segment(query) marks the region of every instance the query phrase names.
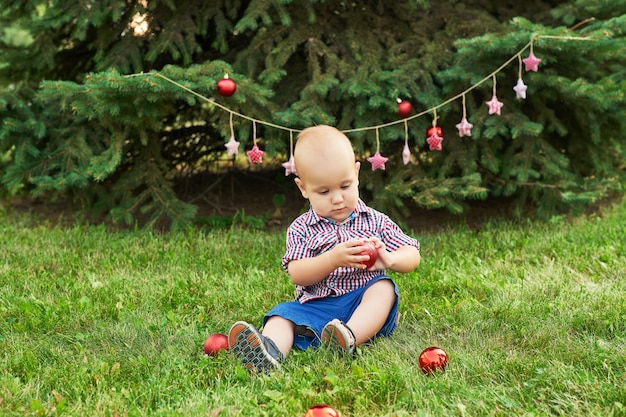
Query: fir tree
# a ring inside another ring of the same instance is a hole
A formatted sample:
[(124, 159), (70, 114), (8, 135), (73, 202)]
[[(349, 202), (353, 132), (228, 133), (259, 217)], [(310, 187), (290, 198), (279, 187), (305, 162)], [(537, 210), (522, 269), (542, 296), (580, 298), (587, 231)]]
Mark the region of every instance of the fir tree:
[[(229, 109), (248, 117), (297, 130), (315, 124), (326, 123), (348, 131), (363, 165), (361, 183), (376, 207), (407, 215), (411, 207), (444, 207), (461, 213), (466, 199), (514, 195), (520, 202), (531, 201), (544, 213), (592, 202), (621, 187), (624, 171), (624, 56), (625, 0), (599, 3), (593, 0), (518, 2), (477, 0), (462, 2), (319, 2), (312, 0), (188, 1), (183, 8), (170, 1), (146, 0), (128, 2), (72, 0), (50, 4), (28, 1), (0, 1), (0, 137), (0, 181), (6, 194), (26, 192), (51, 198), (57, 193), (83, 199), (85, 204), (111, 211), (114, 220), (130, 222), (145, 214), (150, 225), (168, 218), (176, 228), (192, 222), (196, 207), (182, 200), (175, 185), (181, 176), (222, 167), (227, 161), (224, 144), (231, 134)], [(455, 127), (464, 112), (459, 98), (437, 109), (437, 123), (444, 131), (443, 151), (430, 150), (424, 133), (435, 115), (430, 113), (407, 122), (413, 161), (405, 166), (400, 157), (405, 140), (405, 125), (401, 122), (376, 130), (362, 128), (398, 121), (396, 98), (410, 100), (417, 112), (433, 108), (479, 82), (526, 46), (532, 38), (535, 54), (542, 59), (539, 71), (522, 74), (528, 89), (527, 100), (516, 99), (512, 88), (518, 77), (517, 60), (495, 74), (498, 97), (504, 104), (502, 116), (488, 115), (485, 103), (493, 93), (490, 79), (465, 94), (467, 118), (474, 126), (471, 137), (459, 138)], [(275, 162), (288, 159), (290, 132), (236, 117), (232, 125), (242, 148), (249, 149), (254, 138)], [(216, 84), (226, 73), (238, 83), (236, 95), (226, 98), (216, 93)], [(378, 148), (389, 159), (385, 170), (370, 171), (366, 159)]]

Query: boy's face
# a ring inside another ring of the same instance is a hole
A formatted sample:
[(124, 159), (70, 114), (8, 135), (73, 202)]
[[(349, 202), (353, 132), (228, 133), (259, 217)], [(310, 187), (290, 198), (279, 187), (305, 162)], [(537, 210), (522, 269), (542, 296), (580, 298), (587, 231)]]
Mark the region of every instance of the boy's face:
[(313, 209), (318, 215), (337, 222), (341, 222), (349, 217), (356, 207), (359, 198), (358, 177), (360, 163), (345, 160), (340, 163), (327, 164), (316, 169), (309, 169), (299, 178), (294, 179), (304, 198), (308, 199)]

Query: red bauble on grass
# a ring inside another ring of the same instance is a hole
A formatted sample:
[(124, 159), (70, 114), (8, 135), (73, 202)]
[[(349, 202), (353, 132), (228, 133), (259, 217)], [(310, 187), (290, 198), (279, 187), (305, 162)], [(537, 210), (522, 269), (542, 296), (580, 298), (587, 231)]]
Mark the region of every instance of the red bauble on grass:
[(333, 408), (327, 405), (323, 404), (319, 404), (312, 407), (305, 413), (304, 417), (340, 417), (340, 414)]
[(374, 243), (370, 241), (367, 241), (362, 244), (363, 250), (359, 255), (369, 255), (369, 260), (363, 262), (367, 270), (374, 265), (378, 257), (378, 253)]
[(404, 118), (409, 117), (412, 113), (413, 109), (412, 105), (409, 101), (398, 99), (398, 115), (402, 118)]
[(438, 371), (443, 371), (446, 369), (448, 361), (448, 354), (442, 349), (438, 347), (429, 347), (422, 351), (419, 357), (419, 365), (422, 370), (425, 374), (432, 374)]
[(219, 94), (225, 97), (230, 97), (235, 93), (237, 85), (233, 80), (229, 78), (228, 73), (222, 79), (217, 82), (217, 87)]
[(213, 334), (209, 336), (206, 340), (204, 344), (204, 354), (213, 356), (217, 355), (221, 349), (228, 350), (229, 348), (228, 342), (228, 338), (226, 335), (218, 333), (219, 334)]

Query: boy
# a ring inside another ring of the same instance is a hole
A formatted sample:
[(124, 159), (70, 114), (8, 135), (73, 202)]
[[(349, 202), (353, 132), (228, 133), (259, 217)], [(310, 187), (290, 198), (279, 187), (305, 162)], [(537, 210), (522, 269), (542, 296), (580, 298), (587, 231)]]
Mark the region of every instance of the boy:
[[(253, 325), (241, 321), (234, 324), (229, 331), (229, 348), (246, 368), (253, 372), (267, 372), (279, 368), (293, 346), (303, 349), (323, 343), (337, 347), (347, 352), (377, 336), (389, 336), (397, 326), (399, 295), (398, 288), (389, 276), (385, 275), (385, 269), (405, 273), (414, 270), (420, 263), (419, 242), (405, 234), (388, 216), (366, 206), (359, 197), (358, 178), (360, 163), (356, 161), (350, 141), (342, 132), (330, 126), (316, 126), (304, 130), (299, 134), (294, 151), (295, 164), (298, 176), (295, 181), (303, 197), (311, 202), (309, 211), (299, 216), (288, 228), (286, 240), (286, 252), (282, 259), (282, 265), (296, 287), (296, 300), (278, 304), (265, 317), (261, 333)], [(366, 270), (364, 264), (370, 257), (362, 254), (364, 241), (374, 242), (378, 255), (375, 265)]]

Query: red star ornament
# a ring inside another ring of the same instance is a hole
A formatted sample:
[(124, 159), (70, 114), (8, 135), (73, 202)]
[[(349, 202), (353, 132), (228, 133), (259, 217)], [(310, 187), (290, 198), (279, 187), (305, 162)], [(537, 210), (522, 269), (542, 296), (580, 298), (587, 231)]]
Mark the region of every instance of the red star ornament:
[(291, 174), (297, 175), (297, 171), (296, 170), (294, 157), (292, 154), (287, 162), (282, 163), (282, 165), (285, 169), (285, 176), (289, 176)]
[(437, 150), (441, 151), (442, 149), (442, 145), (443, 137), (439, 136), (435, 131), (432, 135), (427, 138), (427, 141), (429, 145), (429, 149), (432, 150)]
[(265, 152), (259, 149), (257, 145), (255, 144), (252, 149), (246, 152), (248, 156), (251, 163), (262, 163), (262, 158)]
[(522, 60), (525, 66), (525, 69), (528, 73), (528, 71), (532, 71), (537, 72), (539, 63), (541, 63), (542, 60), (536, 57), (532, 51), (531, 50), (528, 57)]
[(372, 171), (379, 169), (385, 170), (385, 162), (389, 159), (387, 158), (382, 156), (379, 152), (377, 150), (373, 157), (370, 157), (366, 159), (372, 164)]
[(494, 94), (491, 100), (486, 102), (486, 104), (489, 108), (489, 115), (494, 114), (501, 115), (501, 108), (503, 107), (504, 103), (500, 102), (497, 98)]

